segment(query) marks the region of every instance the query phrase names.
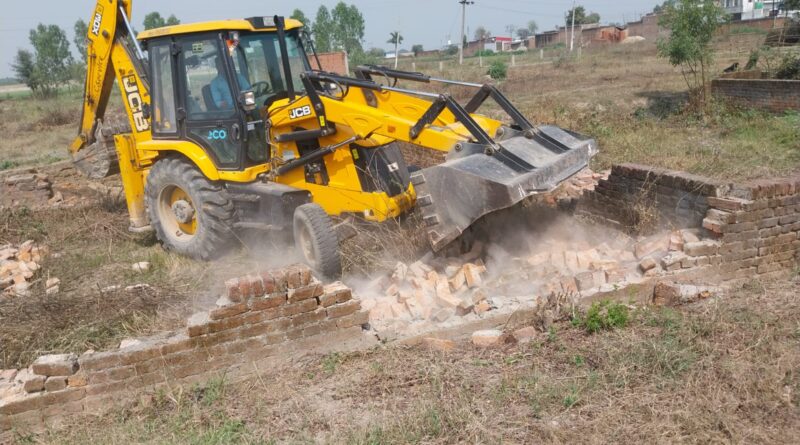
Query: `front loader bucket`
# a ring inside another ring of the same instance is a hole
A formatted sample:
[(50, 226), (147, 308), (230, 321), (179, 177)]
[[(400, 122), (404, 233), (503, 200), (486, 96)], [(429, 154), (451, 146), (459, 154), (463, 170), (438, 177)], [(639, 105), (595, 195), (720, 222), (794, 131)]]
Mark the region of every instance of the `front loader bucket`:
[(424, 169), (413, 174), (412, 179), (417, 195), (417, 203), (422, 213), (429, 241), (434, 251), (438, 251), (460, 236), (462, 232), (484, 215), (513, 206), (531, 195), (550, 191), (588, 165), (589, 160), (597, 151), (595, 141), (553, 126), (540, 126), (526, 136), (519, 132), (497, 143), (497, 149), (487, 154), (483, 145), (473, 144), (461, 144), (449, 153), (444, 163)]

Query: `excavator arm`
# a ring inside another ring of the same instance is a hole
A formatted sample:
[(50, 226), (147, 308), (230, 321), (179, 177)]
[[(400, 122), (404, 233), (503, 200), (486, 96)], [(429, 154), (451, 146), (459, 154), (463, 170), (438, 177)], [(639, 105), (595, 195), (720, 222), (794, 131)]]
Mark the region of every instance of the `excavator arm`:
[[(149, 108), (150, 99), (145, 67), (146, 61), (136, 40), (129, 22), (132, 0), (98, 0), (87, 28), (87, 65), (82, 112), (77, 136), (70, 146), (70, 152), (77, 167), (91, 178), (102, 178), (119, 172), (118, 158), (113, 139), (115, 134), (132, 132), (138, 141), (150, 139)], [(106, 120), (106, 112), (115, 79), (118, 83), (129, 122), (111, 123)]]

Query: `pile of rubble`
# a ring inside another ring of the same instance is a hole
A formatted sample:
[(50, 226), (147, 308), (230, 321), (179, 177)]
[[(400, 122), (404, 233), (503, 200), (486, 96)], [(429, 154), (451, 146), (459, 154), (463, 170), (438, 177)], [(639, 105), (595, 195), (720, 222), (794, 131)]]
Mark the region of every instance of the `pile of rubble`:
[[(47, 251), (46, 246), (37, 246), (33, 240), (28, 240), (17, 246), (11, 245), (0, 246), (0, 292), (7, 296), (28, 296), (30, 292), (30, 287), (36, 272), (41, 268), (40, 264)], [(51, 278), (47, 280), (45, 287), (47, 294), (54, 294), (59, 292), (60, 279)]]
[(646, 278), (664, 275), (696, 265), (686, 261), (689, 256), (683, 252), (703, 243), (695, 230), (663, 232), (649, 237), (635, 238), (619, 233), (601, 240), (583, 239), (547, 239), (538, 241), (531, 255), (514, 257), (495, 246), (487, 250), (481, 242), (476, 242), (471, 251), (461, 257), (439, 258), (427, 258), (410, 264), (398, 263), (391, 274), (374, 281), (360, 292), (364, 308), (370, 311), (370, 322), (379, 329), (389, 327), (401, 330), (411, 324), (422, 322), (442, 323), (457, 317), (482, 317), (488, 312), (505, 305), (530, 304), (555, 296), (565, 301), (572, 301), (598, 293), (613, 291), (632, 283), (640, 283)]

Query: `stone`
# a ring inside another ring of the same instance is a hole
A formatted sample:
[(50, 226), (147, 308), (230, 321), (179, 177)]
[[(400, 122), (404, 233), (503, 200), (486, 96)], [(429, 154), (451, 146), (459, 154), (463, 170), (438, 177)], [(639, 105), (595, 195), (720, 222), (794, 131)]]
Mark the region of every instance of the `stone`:
[(74, 354), (53, 354), (41, 356), (34, 361), (31, 367), (33, 373), (38, 375), (47, 376), (69, 376), (74, 374), (78, 369), (78, 357)]
[(594, 276), (593, 272), (583, 272), (576, 275), (575, 278), (576, 284), (579, 291), (585, 291), (594, 287)]
[(49, 392), (64, 390), (67, 386), (67, 377), (63, 376), (52, 376), (47, 378), (44, 384), (44, 389)]
[(133, 338), (127, 338), (125, 339), (124, 339), (120, 342), (119, 349), (123, 349), (140, 345), (143, 343), (141, 340)]
[(658, 263), (651, 257), (646, 257), (640, 261), (639, 266), (642, 272), (646, 272), (653, 269), (658, 266)]
[(27, 393), (31, 393), (40, 392), (44, 390), (46, 378), (45, 376), (35, 375), (31, 375), (29, 374), (24, 376), (22, 380), (23, 384), (23, 390)]
[(492, 347), (499, 346), (502, 342), (503, 336), (503, 332), (499, 330), (495, 329), (490, 329), (488, 330), (482, 330), (473, 332), (471, 339), (473, 345), (480, 347)]
[(515, 330), (512, 335), (517, 342), (522, 343), (526, 343), (531, 341), (535, 338), (538, 333), (536, 329), (532, 326), (528, 326)]
[(654, 289), (653, 300), (653, 304), (660, 306), (669, 306), (677, 304), (680, 300), (679, 287), (673, 283), (663, 282), (658, 282)]
[(151, 263), (146, 261), (141, 261), (143, 262), (138, 262), (133, 264), (132, 266), (132, 270), (138, 272), (145, 272), (149, 271), (151, 267)]
[(3, 370), (0, 370), (0, 382), (12, 382), (18, 373), (18, 369), (7, 369)]
[(452, 308), (442, 308), (432, 314), (431, 320), (437, 322), (443, 322), (447, 320), (453, 316), (456, 310)]
[(443, 339), (428, 337), (422, 340), (422, 344), (429, 349), (438, 351), (443, 352), (449, 352), (455, 349), (456, 345), (452, 340)]

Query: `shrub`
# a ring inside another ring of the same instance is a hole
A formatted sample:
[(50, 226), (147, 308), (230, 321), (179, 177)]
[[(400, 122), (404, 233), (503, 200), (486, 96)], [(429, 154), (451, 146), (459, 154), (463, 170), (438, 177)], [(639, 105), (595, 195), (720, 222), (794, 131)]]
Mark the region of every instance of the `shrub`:
[(629, 319), (629, 310), (627, 306), (623, 304), (606, 300), (593, 303), (584, 316), (577, 315), (573, 320), (573, 325), (580, 327), (591, 334), (604, 330), (610, 330), (625, 327)]
[(800, 55), (795, 55), (787, 54), (780, 65), (776, 70), (774, 76), (776, 79), (795, 80), (800, 80)]
[(494, 52), (495, 51), (483, 49), (485, 50), (479, 50), (473, 55), (476, 57), (480, 56), (485, 57), (494, 55)]
[(489, 67), (487, 73), (492, 79), (499, 80), (504, 80), (507, 76), (507, 66), (504, 62), (500, 61), (493, 61)]

